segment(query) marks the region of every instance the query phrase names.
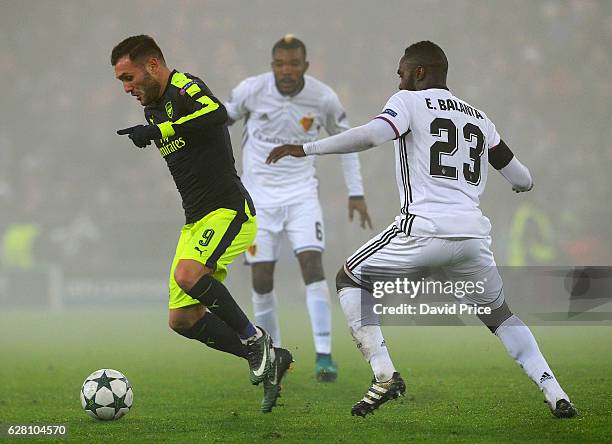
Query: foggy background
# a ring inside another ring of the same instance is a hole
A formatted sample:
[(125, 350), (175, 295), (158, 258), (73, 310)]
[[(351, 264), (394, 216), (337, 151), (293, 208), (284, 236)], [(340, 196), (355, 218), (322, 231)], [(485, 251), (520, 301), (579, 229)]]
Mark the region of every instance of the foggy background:
[[(155, 148), (140, 150), (114, 131), (144, 122), (142, 106), (124, 92), (109, 63), (111, 48), (127, 36), (144, 33), (154, 37), (164, 53), (168, 66), (200, 76), (222, 102), (243, 78), (268, 71), (273, 43), (290, 31), (307, 45), (310, 73), (336, 90), (353, 125), (361, 125), (380, 112), (388, 97), (397, 91), (397, 63), (407, 45), (428, 38), (443, 47), (449, 60), (448, 86), (454, 94), (486, 112), (508, 145), (530, 169), (536, 183), (533, 192), (515, 195), (504, 178), (492, 171), (481, 207), (493, 223), (493, 248), (498, 265), (610, 265), (612, 106), (612, 1), (312, 1), (180, 1), (0, 0), (0, 86), (2, 100), (0, 133), (0, 304), (52, 302), (55, 306), (116, 300), (126, 303), (148, 301), (166, 304), (168, 272), (184, 216), (179, 197), (161, 154)], [(348, 223), (346, 190), (338, 156), (317, 158), (326, 233), (325, 271), (330, 284), (341, 262), (363, 243), (388, 225), (399, 212), (392, 143), (360, 154), (367, 201), (375, 230), (362, 230), (356, 221)], [(275, 274), (280, 301), (303, 297), (300, 269), (286, 245)], [(238, 258), (230, 269), (228, 285), (250, 310), (250, 271)], [(231, 128), (236, 164), (241, 171), (241, 123)]]

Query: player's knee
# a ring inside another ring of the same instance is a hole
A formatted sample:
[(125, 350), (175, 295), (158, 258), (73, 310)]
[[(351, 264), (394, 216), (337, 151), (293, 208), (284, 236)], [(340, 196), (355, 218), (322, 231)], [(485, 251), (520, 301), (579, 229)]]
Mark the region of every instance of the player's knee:
[(325, 277), (322, 269), (312, 269), (310, 270), (305, 270), (303, 276), (305, 285), (306, 284), (307, 285), (325, 280)]
[(257, 277), (253, 276), (252, 284), (255, 292), (259, 294), (266, 294), (272, 292), (273, 288), (273, 280), (272, 276), (259, 276)]
[(341, 267), (338, 272), (336, 276), (336, 291), (338, 292), (344, 288), (351, 287), (359, 287), (347, 274), (343, 267)]
[(271, 267), (259, 265), (254, 265), (252, 271), (252, 286), (254, 291), (259, 294), (266, 294), (272, 292), (273, 288), (273, 271)]
[(189, 291), (201, 278), (209, 272), (207, 268), (203, 266), (200, 267), (194, 266), (191, 263), (185, 264), (180, 261), (175, 270), (174, 274), (174, 278), (179, 287), (184, 291)]
[(491, 333), (495, 334), (499, 326), (513, 315), (506, 302), (504, 301), (501, 306), (492, 310), (490, 314), (482, 314), (478, 315), (479, 319), (484, 323), (491, 332)]
[(320, 252), (316, 251), (306, 251), (299, 254), (298, 257), (304, 281), (306, 285), (324, 280), (325, 279), (322, 264), (322, 256)]

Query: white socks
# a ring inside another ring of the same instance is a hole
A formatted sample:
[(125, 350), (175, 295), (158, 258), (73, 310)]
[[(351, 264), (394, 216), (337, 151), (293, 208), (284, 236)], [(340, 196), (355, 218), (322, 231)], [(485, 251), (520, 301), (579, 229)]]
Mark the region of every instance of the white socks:
[(323, 280), (306, 285), (306, 301), (311, 323), (316, 353), (331, 354), (331, 308), (329, 290), (325, 280)]
[(257, 325), (261, 327), (268, 332), (272, 339), (274, 347), (281, 347), (281, 342), (280, 331), (277, 313), (277, 300), (274, 290), (268, 293), (260, 294), (252, 290), (252, 299), (255, 318)]
[[(331, 312), (329, 291), (325, 280), (306, 285), (306, 300), (312, 328), (315, 349), (317, 353), (331, 354)], [(274, 346), (278, 347), (282, 346), (277, 310), (277, 299), (274, 290), (268, 293), (260, 294), (252, 290), (252, 299), (254, 312), (256, 323), (267, 331), (273, 339)]]
[[(343, 311), (347, 320), (353, 337), (365, 359), (370, 363), (377, 381), (381, 382), (389, 380), (393, 375), (395, 369), (388, 352), (379, 324), (378, 317), (371, 312), (362, 313), (361, 303), (363, 297), (369, 296), (364, 290), (352, 287), (341, 289), (338, 294)], [(513, 315), (499, 326), (496, 333), (510, 354), (536, 384), (544, 394), (548, 403), (554, 408), (559, 399), (570, 400), (557, 381), (552, 371), (540, 351), (535, 339), (527, 326), (517, 317)]]
[(495, 333), (500, 339), (510, 354), (523, 369), (529, 377), (540, 389), (544, 394), (547, 401), (554, 407), (558, 399), (565, 399), (570, 402), (568, 395), (562, 390), (553, 373), (540, 351), (536, 341), (530, 330), (517, 316), (513, 315), (501, 324), (498, 328)]
[(361, 304), (362, 293), (366, 295), (365, 290), (352, 287), (342, 288), (338, 294), (341, 306), (346, 318), (354, 339), (363, 356), (370, 364), (377, 381), (384, 382), (392, 378), (395, 369), (388, 352), (379, 324), (378, 317), (372, 313), (362, 313)]

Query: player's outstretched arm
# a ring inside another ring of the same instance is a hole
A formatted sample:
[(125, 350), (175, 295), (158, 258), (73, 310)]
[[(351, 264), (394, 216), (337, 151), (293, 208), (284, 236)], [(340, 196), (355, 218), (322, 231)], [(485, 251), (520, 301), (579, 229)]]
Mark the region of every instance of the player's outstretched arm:
[(392, 127), (385, 122), (379, 119), (375, 119), (362, 126), (355, 127), (339, 134), (303, 145), (283, 145), (273, 149), (267, 159), (266, 164), (275, 163), (283, 157), (290, 155), (296, 157), (302, 157), (306, 155), (340, 154), (363, 151), (379, 145), (388, 141), (395, 139), (396, 135)]
[(515, 156), (502, 139), (498, 145), (490, 149), (489, 154), (489, 163), (503, 175), (506, 180), (512, 185), (512, 188), (516, 193), (530, 191), (533, 187), (533, 180), (528, 168), (521, 163)]

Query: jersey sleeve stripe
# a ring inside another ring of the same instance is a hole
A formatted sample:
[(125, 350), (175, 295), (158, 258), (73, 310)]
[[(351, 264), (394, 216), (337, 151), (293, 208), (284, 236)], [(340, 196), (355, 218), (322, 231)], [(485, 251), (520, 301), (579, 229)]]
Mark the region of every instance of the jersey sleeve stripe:
[(220, 105), (207, 96), (203, 96), (196, 100), (202, 105), (202, 108), (188, 115), (182, 117), (174, 122), (169, 121), (163, 122), (157, 125), (159, 128), (163, 139), (164, 138), (175, 136), (175, 131), (174, 126), (184, 124), (184, 123), (214, 111), (218, 109)]
[(176, 87), (180, 89), (191, 81), (193, 81), (184, 74), (185, 73), (175, 72), (171, 79), (171, 84)]
[(167, 121), (161, 123), (157, 125), (160, 130), (162, 139), (163, 139), (174, 136), (175, 132), (174, 128), (172, 127), (172, 123), (171, 121)]
[(194, 83), (193, 85), (189, 86), (186, 90), (187, 93), (192, 97), (201, 91), (200, 87), (196, 84)]
[(396, 135), (396, 139), (400, 137), (399, 131), (397, 129), (393, 123), (388, 119), (382, 116), (378, 116), (374, 118), (376, 119), (380, 119), (386, 121), (393, 129)]
[(215, 102), (207, 96), (201, 96), (197, 101), (202, 104), (202, 109), (198, 110), (191, 114), (185, 116), (172, 123), (172, 125), (179, 125), (196, 118), (214, 111), (220, 107), (219, 103)]

